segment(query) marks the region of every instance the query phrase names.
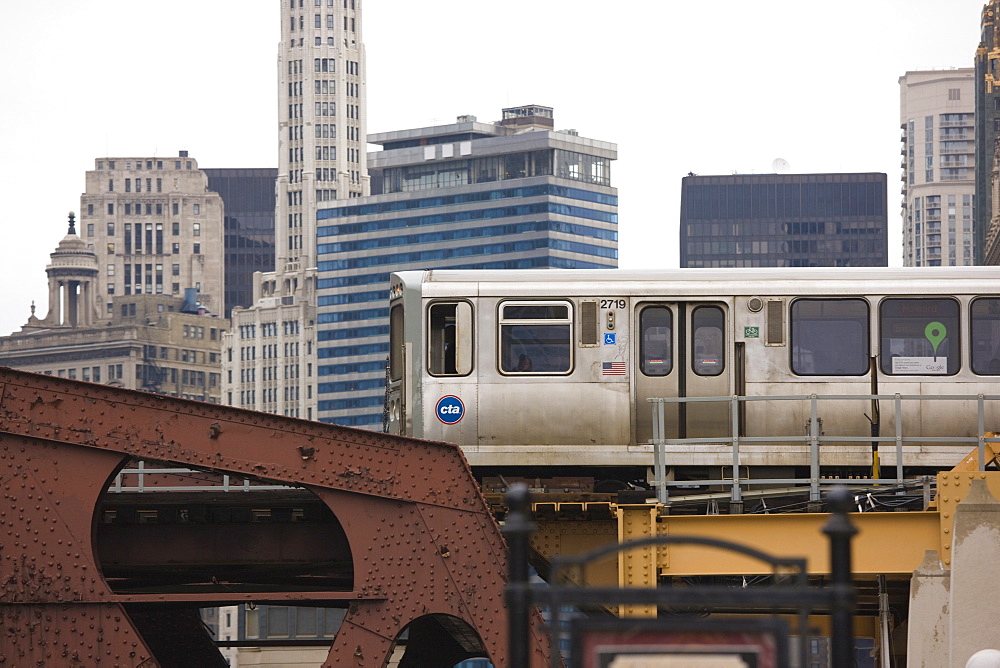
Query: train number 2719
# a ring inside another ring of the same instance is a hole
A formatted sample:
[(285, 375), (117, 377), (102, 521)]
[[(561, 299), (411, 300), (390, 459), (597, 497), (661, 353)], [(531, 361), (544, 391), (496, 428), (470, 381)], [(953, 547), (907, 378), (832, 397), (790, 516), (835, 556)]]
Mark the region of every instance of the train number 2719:
[(600, 308), (605, 309), (617, 308), (622, 309), (626, 308), (626, 299), (601, 299), (600, 304)]

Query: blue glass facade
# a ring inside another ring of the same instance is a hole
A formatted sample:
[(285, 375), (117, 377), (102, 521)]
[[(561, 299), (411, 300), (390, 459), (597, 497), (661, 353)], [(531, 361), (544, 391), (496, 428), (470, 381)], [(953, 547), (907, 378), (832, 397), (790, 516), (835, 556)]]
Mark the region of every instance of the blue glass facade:
[(318, 413), (321, 421), (381, 430), (386, 358), (388, 354), (388, 273), (409, 269), (613, 268), (617, 266), (617, 197), (613, 188), (599, 184), (585, 184), (542, 174), (527, 178), (385, 194), (351, 201), (351, 205), (322, 210), (317, 213), (318, 239)]

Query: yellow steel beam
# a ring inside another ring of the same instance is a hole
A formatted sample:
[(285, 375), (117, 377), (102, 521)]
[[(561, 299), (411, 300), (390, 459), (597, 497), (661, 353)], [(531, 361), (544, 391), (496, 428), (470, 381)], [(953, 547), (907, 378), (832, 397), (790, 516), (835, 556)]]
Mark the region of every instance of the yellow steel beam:
[[(545, 560), (549, 560), (556, 555), (578, 555), (618, 541), (617, 521), (613, 519), (582, 521), (547, 521), (536, 517), (537, 531), (531, 536), (531, 548)], [(618, 560), (612, 556), (588, 567), (584, 574), (584, 582), (578, 583), (594, 586), (618, 586)]]
[[(829, 573), (829, 542), (821, 529), (830, 517), (825, 514), (779, 514), (764, 515), (665, 516), (657, 525), (660, 534), (717, 537), (752, 547), (775, 556), (807, 558), (807, 571), (812, 574)], [(922, 561), (926, 550), (939, 550), (939, 514), (935, 512), (901, 512), (897, 513), (862, 513), (849, 516), (859, 531), (852, 543), (852, 570), (856, 575), (873, 574), (912, 573)], [(660, 574), (670, 576), (723, 575), (747, 575), (766, 574), (771, 571), (767, 565), (738, 554), (701, 546), (669, 545), (660, 548), (658, 558)]]
[[(620, 553), (618, 560), (618, 587), (646, 587), (655, 588), (658, 582), (657, 567), (657, 550), (655, 546), (649, 546)], [(637, 504), (635, 505), (619, 505), (617, 509), (618, 529), (618, 542), (622, 543), (655, 535), (657, 522), (657, 505)], [(657, 617), (657, 609), (655, 605), (622, 605), (619, 609), (619, 615), (625, 617)]]
[[(722, 538), (747, 545), (776, 556), (807, 558), (809, 573), (820, 574), (829, 572), (829, 545), (822, 529), (829, 516), (825, 514), (780, 514), (772, 515), (659, 516), (656, 522), (634, 522), (620, 534), (616, 520), (586, 521), (538, 521), (538, 530), (532, 538), (532, 547), (546, 560), (557, 554), (579, 554), (620, 540), (620, 536), (642, 537), (641, 526), (656, 527), (658, 534), (707, 536)], [(851, 520), (859, 530), (853, 542), (852, 565), (856, 575), (911, 574), (922, 561), (925, 550), (939, 550), (939, 554), (945, 554), (941, 540), (945, 533), (940, 525), (943, 519), (940, 512), (852, 513)], [(656, 561), (658, 573), (665, 576), (746, 575), (767, 574), (769, 570), (766, 565), (736, 554), (698, 546), (673, 545), (658, 549)], [(614, 559), (607, 559), (588, 568), (584, 578), (586, 585), (615, 585), (619, 583), (619, 565)], [(637, 513), (649, 514), (654, 506), (646, 506)], [(641, 580), (633, 578), (632, 584), (638, 586)], [(632, 513), (623, 513), (622, 518), (627, 520)]]
[[(663, 507), (652, 505), (622, 505), (577, 503), (567, 507), (538, 505), (538, 528), (531, 545), (545, 559), (557, 554), (578, 554), (616, 542), (654, 535), (687, 535), (723, 538), (780, 557), (806, 557), (809, 574), (829, 573), (828, 541), (822, 530), (829, 516), (825, 514), (800, 514), (673, 516), (663, 514)], [(856, 575), (909, 575), (920, 565), (927, 550), (936, 550), (945, 566), (949, 568), (954, 512), (975, 478), (985, 480), (992, 494), (1000, 500), (1000, 471), (954, 471), (938, 474), (936, 510), (920, 512), (853, 513), (849, 518), (859, 530), (852, 543), (852, 569)], [(747, 575), (768, 574), (768, 566), (737, 554), (700, 546), (672, 545), (659, 547), (655, 553), (655, 576), (648, 571), (652, 549), (617, 559), (610, 558), (587, 568), (581, 584), (633, 586), (652, 586), (658, 576)], [(587, 521), (567, 518), (592, 517)]]
[[(966, 496), (974, 479), (984, 479), (990, 492), (995, 498), (1000, 499), (1000, 471), (970, 471), (960, 470), (956, 467), (955, 471), (938, 473), (937, 478), (937, 509), (941, 516), (940, 526), (939, 553), (941, 561), (946, 568), (951, 568), (951, 554), (952, 530), (956, 505)], [(993, 448), (987, 448), (987, 457)]]

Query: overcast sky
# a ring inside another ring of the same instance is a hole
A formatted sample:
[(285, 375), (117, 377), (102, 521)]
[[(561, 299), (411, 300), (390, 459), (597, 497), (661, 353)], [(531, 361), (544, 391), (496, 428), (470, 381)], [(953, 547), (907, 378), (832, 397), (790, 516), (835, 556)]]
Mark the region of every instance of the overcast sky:
[[(530, 3), (497, 3), (469, 0), (364, 0), (369, 133), (452, 122), (460, 113), (496, 121), (502, 107), (537, 103), (555, 108), (555, 127), (618, 144), (619, 159), (612, 167), (612, 184), (618, 188), (620, 266), (630, 268), (676, 267), (680, 180), (686, 174), (765, 173), (779, 156), (789, 162), (791, 172), (876, 171), (889, 174), (890, 264), (900, 265), (900, 148), (898, 77), (908, 70), (972, 66), (983, 0), (843, 0), (834, 4), (799, 0), (717, 0), (713, 2), (540, 0)], [(46, 263), (66, 229), (66, 212), (78, 210), (86, 172), (102, 156), (172, 156), (184, 148), (204, 167), (273, 167), (277, 165), (277, 45), (279, 38), (279, 0), (172, 0), (168, 3), (127, 0), (0, 1), (0, 179), (4, 235), (0, 247), (0, 336), (21, 328), (34, 299), (41, 318), (47, 310)]]

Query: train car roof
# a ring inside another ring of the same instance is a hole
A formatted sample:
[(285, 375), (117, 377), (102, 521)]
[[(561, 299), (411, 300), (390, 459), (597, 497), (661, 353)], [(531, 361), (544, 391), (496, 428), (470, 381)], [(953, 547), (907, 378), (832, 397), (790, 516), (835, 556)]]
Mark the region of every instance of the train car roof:
[[(614, 296), (613, 292), (636, 295), (672, 292), (694, 295), (718, 294), (725, 295), (836, 293), (845, 292), (877, 294), (938, 294), (950, 292), (942, 287), (943, 283), (954, 287), (953, 293), (1000, 293), (1000, 267), (850, 267), (687, 269), (549, 269), (527, 270), (437, 270), (397, 272), (397, 276), (409, 285), (423, 284), (425, 295), (438, 294), (435, 284), (441, 287), (441, 294), (493, 295), (561, 293), (568, 295), (583, 294)], [(879, 285), (864, 285), (877, 281)], [(461, 290), (457, 284), (466, 284)]]

